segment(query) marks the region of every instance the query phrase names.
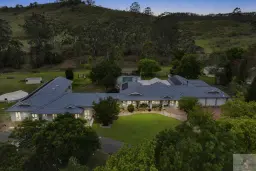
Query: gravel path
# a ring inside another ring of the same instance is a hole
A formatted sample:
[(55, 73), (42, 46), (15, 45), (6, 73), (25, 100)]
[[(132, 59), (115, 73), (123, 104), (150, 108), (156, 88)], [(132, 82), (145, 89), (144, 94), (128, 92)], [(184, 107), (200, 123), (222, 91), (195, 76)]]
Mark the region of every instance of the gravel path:
[(124, 143), (122, 143), (122, 142), (111, 139), (110, 138), (100, 137), (100, 141), (102, 146), (102, 151), (104, 151), (106, 153), (111, 154), (115, 153), (122, 147)]

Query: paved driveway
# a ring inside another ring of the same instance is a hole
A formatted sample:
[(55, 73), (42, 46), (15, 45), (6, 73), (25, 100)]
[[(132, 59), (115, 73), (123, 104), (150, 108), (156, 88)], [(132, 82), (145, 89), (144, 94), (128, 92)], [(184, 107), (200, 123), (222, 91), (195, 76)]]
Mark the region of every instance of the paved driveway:
[(10, 132), (0, 132), (0, 142), (7, 142), (8, 141), (8, 137), (10, 134)]
[(122, 142), (111, 139), (110, 138), (100, 137), (100, 141), (102, 146), (102, 151), (106, 152), (104, 153), (112, 154), (117, 152), (123, 145), (123, 143)]

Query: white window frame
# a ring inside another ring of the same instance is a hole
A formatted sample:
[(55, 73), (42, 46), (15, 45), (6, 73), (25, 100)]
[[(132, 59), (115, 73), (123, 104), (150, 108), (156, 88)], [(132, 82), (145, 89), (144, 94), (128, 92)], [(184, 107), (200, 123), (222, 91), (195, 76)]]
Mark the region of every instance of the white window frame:
[(52, 114), (53, 119), (55, 119), (57, 116), (57, 114)]
[(17, 121), (21, 121), (21, 112), (15, 112), (16, 119)]
[(80, 118), (80, 114), (75, 114), (75, 118), (78, 119), (76, 118)]

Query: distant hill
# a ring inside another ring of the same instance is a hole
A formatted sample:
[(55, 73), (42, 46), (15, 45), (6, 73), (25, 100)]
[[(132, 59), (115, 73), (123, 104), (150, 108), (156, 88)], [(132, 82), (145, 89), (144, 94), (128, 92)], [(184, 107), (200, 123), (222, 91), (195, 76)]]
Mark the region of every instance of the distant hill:
[[(193, 16), (195, 15), (187, 16), (179, 15), (177, 14), (181, 28), (191, 31), (197, 45), (203, 47), (205, 52), (208, 53), (219, 50), (224, 50), (233, 47), (241, 47), (246, 48), (250, 45), (256, 42), (256, 34), (249, 21), (255, 17), (241, 16), (237, 19), (225, 16)], [(24, 17), (29, 15), (34, 12), (37, 13), (44, 13), (49, 16), (64, 22), (70, 26), (74, 26), (86, 24), (90, 20), (98, 19), (106, 21), (111, 20), (115, 20), (120, 17), (124, 17), (140, 19), (141, 21), (146, 23), (155, 18), (154, 16), (150, 16), (123, 11), (114, 10), (101, 7), (96, 7), (86, 6), (82, 4), (74, 7), (61, 6), (58, 4), (52, 3), (54, 4), (44, 4), (32, 8), (28, 7), (24, 8), (8, 8), (10, 9), (2, 8), (0, 11), (0, 18), (10, 22), (13, 32), (14, 37), (22, 41), (26, 49), (28, 48), (26, 35), (20, 25), (24, 24)]]

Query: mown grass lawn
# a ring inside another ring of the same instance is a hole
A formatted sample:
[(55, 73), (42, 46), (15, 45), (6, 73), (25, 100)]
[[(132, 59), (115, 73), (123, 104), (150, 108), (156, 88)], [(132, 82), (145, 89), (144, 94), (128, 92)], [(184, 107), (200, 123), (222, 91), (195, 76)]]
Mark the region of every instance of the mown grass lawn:
[[(6, 93), (19, 90), (22, 90), (30, 93), (37, 88), (41, 86), (41, 84), (33, 85), (28, 85), (24, 82), (21, 81), (23, 80), (30, 77), (42, 77), (44, 82), (46, 82), (50, 80), (59, 76), (65, 77), (65, 71), (42, 71), (37, 73), (27, 72), (18, 72), (6, 73), (0, 74), (0, 94)], [(86, 76), (89, 72), (89, 70), (76, 70), (78, 71), (74, 71), (74, 81), (73, 90), (76, 92), (87, 92), (88, 88), (88, 92), (92, 92), (97, 89), (97, 90), (101, 88), (95, 86), (91, 84), (91, 82), (88, 78), (84, 79), (82, 78), (78, 78), (78, 74), (86, 74)]]
[(95, 129), (99, 136), (107, 137), (110, 138), (124, 142), (130, 144), (137, 144), (143, 141), (144, 140), (146, 140), (154, 138), (156, 134), (165, 129), (173, 128), (180, 124), (180, 121), (159, 114), (155, 114), (151, 113), (153, 114), (136, 114), (128, 116), (123, 116), (119, 117), (117, 121), (114, 122), (111, 128), (101, 128), (99, 124), (94, 124), (93, 127)]

